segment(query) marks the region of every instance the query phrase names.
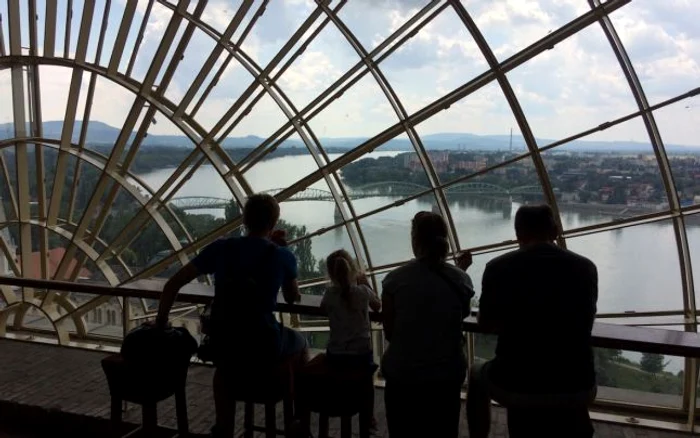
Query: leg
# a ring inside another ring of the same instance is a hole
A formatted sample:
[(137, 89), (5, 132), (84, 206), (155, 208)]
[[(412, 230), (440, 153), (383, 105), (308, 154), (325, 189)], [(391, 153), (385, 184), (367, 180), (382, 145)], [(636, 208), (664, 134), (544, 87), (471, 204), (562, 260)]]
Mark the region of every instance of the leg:
[[(423, 395), (415, 392), (417, 385), (411, 385), (401, 382), (391, 382), (387, 380), (384, 392), (385, 402), (385, 408), (388, 431), (391, 438), (403, 438), (416, 436), (420, 436), (414, 426), (422, 420), (422, 418), (416, 418), (415, 412), (421, 409), (415, 405), (420, 402)], [(420, 416), (425, 415), (421, 411)], [(425, 401), (427, 405), (430, 401)]]
[(254, 404), (250, 402), (245, 402), (244, 415), (244, 438), (253, 438), (254, 434), (254, 429), (253, 431), (254, 423)]
[(213, 387), (215, 410), (215, 424), (214, 429), (217, 436), (229, 438), (233, 436), (235, 425), (235, 401), (232, 401), (227, 387), (225, 381), (225, 372), (219, 368), (216, 368), (213, 380)]
[(122, 401), (118, 397), (112, 396), (111, 399), (111, 412), (110, 416), (111, 426), (112, 432), (114, 436), (121, 436), (122, 414)]
[(352, 417), (348, 416), (342, 416), (341, 419), (341, 438), (351, 438), (352, 434), (352, 427), (351, 423)]
[(328, 438), (329, 430), (329, 418), (327, 415), (323, 414), (319, 414), (319, 438)]
[(175, 392), (176, 413), (178, 428), (178, 437), (186, 437), (189, 433), (188, 415), (187, 408), (186, 393), (184, 385)]
[(294, 418), (294, 404), (293, 400), (290, 396), (286, 396), (283, 401), (283, 410), (284, 424), (285, 434), (291, 428)]
[(470, 438), (487, 438), (490, 430), (491, 416), (490, 408), (491, 402), (489, 397), (484, 379), (487, 378), (485, 365), (475, 365), (470, 372), (470, 377), (468, 383), (468, 389), (466, 407), (466, 411), (469, 433)]
[(286, 358), (295, 356), (299, 356), (299, 363), (294, 367), (297, 368), (305, 364), (309, 361), (308, 345), (304, 336), (298, 331), (285, 327), (281, 327), (281, 337), (282, 345), (281, 358)]
[(273, 402), (265, 404), (265, 434), (266, 438), (275, 438), (277, 434), (276, 419), (276, 404)]
[(367, 383), (364, 405), (362, 407), (359, 413), (359, 430), (360, 438), (369, 438), (370, 434), (370, 430), (372, 427), (372, 421), (374, 418), (374, 389), (373, 380), (371, 377)]
[(147, 403), (142, 405), (142, 423), (144, 431), (150, 432), (154, 431), (157, 427), (157, 416), (156, 403)]

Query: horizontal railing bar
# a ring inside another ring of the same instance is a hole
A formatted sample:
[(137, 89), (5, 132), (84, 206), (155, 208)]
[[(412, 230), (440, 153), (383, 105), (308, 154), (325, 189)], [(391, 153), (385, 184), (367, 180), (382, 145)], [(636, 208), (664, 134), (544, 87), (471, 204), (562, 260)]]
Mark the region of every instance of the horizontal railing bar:
[[(686, 357), (700, 357), (700, 337), (697, 333), (639, 327), (632, 327), (624, 325), (596, 322), (593, 329), (592, 340), (595, 347), (618, 349)], [(133, 297), (159, 299), (163, 282), (152, 280), (141, 280), (118, 287), (110, 287), (61, 281), (33, 279), (0, 276), (0, 284), (41, 289), (47, 289), (126, 297)], [(320, 308), (321, 297), (314, 295), (302, 295), (302, 302), (291, 304), (279, 302), (276, 309), (278, 312), (313, 316), (327, 316)], [(187, 302), (198, 304), (209, 302), (213, 295), (213, 290), (209, 285), (191, 284), (186, 286), (176, 299), (180, 302)], [(475, 315), (464, 320), (463, 331), (477, 333), (487, 333), (477, 323)], [(381, 322), (381, 314), (371, 311), (370, 316), (374, 322)]]

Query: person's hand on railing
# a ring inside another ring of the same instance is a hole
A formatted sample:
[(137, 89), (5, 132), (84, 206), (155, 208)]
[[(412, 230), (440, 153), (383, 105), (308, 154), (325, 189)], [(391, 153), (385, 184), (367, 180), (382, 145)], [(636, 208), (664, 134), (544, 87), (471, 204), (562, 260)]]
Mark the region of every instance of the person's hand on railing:
[(463, 270), (465, 271), (471, 266), (473, 262), (473, 258), (471, 252), (467, 250), (461, 253), (457, 258), (456, 262), (458, 267)]

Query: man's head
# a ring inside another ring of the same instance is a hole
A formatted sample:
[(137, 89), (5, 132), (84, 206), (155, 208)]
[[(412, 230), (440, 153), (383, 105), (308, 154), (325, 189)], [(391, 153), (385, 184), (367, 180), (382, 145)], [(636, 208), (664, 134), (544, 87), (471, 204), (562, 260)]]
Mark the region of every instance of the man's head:
[(420, 211), (413, 217), (411, 233), (413, 252), (416, 257), (425, 259), (431, 262), (438, 263), (445, 260), (449, 252), (448, 233), (447, 226), (442, 216), (428, 211)]
[(532, 243), (547, 242), (551, 242), (555, 240), (557, 235), (557, 228), (555, 219), (551, 208), (547, 205), (539, 205), (535, 206), (523, 206), (518, 209), (515, 218), (515, 228), (517, 239), (521, 245)]
[(279, 219), (280, 213), (279, 205), (275, 198), (268, 194), (256, 194), (249, 197), (243, 209), (243, 222), (249, 234), (260, 235), (264, 235), (268, 234), (273, 230)]

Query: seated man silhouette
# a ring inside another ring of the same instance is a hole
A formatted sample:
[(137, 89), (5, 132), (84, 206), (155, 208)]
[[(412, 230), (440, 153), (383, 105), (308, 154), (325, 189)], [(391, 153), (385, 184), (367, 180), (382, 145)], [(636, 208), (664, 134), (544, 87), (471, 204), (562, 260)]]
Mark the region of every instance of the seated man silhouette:
[(243, 221), (246, 231), (245, 236), (217, 240), (206, 247), (191, 261), (169, 279), (164, 288), (160, 302), (156, 324), (163, 327), (167, 324), (169, 312), (180, 288), (201, 275), (213, 274), (215, 281), (215, 295), (212, 306), (211, 339), (216, 370), (213, 383), (216, 414), (216, 423), (212, 431), (214, 437), (232, 437), (234, 429), (234, 403), (229, 399), (228, 382), (241, 376), (250, 379), (250, 373), (273, 368), (283, 360), (298, 359), (299, 364), (305, 361), (307, 346), (305, 338), (298, 332), (280, 325), (274, 314), (280, 287), (286, 302), (291, 303), (300, 299), (297, 283), (297, 262), (294, 255), (286, 246), (283, 231), (273, 231), (279, 219), (280, 209), (276, 200), (268, 194), (251, 195), (243, 208)]
[(490, 400), (494, 399), (508, 408), (509, 436), (547, 436), (592, 437), (593, 430), (587, 408), (595, 397), (596, 386), (591, 336), (597, 301), (597, 268), (589, 259), (554, 245), (557, 229), (552, 210), (546, 206), (522, 206), (515, 216), (515, 229), (520, 248), (489, 261), (483, 274), (478, 321), (483, 328), (498, 335), (495, 359), (471, 370), (467, 398), (467, 419), (471, 438), (486, 438), (489, 432), (490, 420)]

